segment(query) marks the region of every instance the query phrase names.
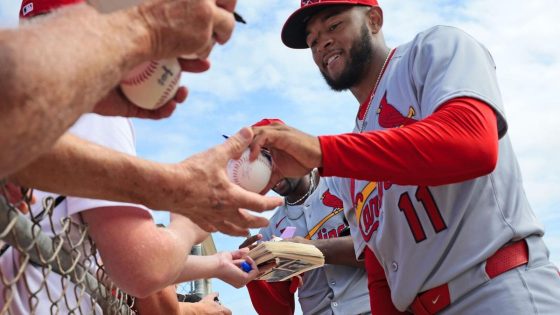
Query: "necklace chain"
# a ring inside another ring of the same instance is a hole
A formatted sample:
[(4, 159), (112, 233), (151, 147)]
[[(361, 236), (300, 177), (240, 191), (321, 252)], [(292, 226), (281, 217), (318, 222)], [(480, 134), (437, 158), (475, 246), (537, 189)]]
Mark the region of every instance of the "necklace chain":
[[(380, 71), (370, 96), (366, 109), (365, 114), (360, 127), (360, 134), (364, 130), (368, 116), (370, 107), (373, 99), (375, 95), (376, 90), (385, 71), (385, 69), (392, 54), (392, 48), (387, 54), (386, 58)], [(356, 126), (358, 121), (359, 121), (358, 115), (357, 113), (356, 120)]]
[(288, 201), (285, 197), (285, 204), (289, 206), (294, 206), (298, 204), (303, 200), (307, 198), (315, 189), (315, 172), (316, 171), (312, 170), (310, 176), (310, 186), (307, 192), (301, 197), (297, 200), (293, 202), (288, 202)]

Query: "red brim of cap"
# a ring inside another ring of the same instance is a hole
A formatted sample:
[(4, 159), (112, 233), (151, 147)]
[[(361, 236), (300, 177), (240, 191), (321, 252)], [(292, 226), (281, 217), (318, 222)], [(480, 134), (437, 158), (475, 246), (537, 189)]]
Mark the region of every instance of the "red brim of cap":
[(377, 4), (377, 0), (325, 0), (313, 3), (312, 3), (297, 10), (287, 19), (282, 29), (281, 36), (282, 42), (288, 47), (298, 49), (303, 49), (308, 48), (306, 41), (306, 25), (311, 16), (328, 6), (343, 5), (368, 5), (372, 6)]

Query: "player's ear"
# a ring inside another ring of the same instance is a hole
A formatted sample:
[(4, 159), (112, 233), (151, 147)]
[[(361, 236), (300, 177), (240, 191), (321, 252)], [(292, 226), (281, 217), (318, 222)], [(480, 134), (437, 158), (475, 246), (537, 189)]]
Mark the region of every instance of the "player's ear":
[(367, 14), (368, 24), (372, 33), (372, 34), (376, 34), (380, 32), (383, 25), (383, 12), (381, 8), (377, 6), (372, 6), (374, 7), (368, 7)]

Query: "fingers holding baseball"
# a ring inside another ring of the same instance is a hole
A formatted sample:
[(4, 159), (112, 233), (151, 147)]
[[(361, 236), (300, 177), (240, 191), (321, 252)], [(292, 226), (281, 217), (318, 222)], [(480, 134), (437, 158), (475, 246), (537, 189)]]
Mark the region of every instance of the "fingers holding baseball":
[[(280, 174), (286, 177), (300, 177), (306, 174), (311, 170), (322, 165), (322, 155), (321, 146), (318, 137), (312, 136), (296, 129), (282, 124), (275, 123), (264, 126), (253, 127), (254, 137), (250, 147), (251, 152), (250, 159), (253, 160), (257, 158), (259, 153), (262, 148), (266, 148), (271, 154), (275, 173)], [(278, 181), (278, 178), (273, 179)]]
[(93, 112), (100, 115), (107, 116), (114, 116), (129, 117), (158, 120), (159, 119), (166, 118), (172, 115), (176, 108), (178, 103), (184, 102), (188, 94), (188, 90), (184, 87), (179, 87), (174, 97), (162, 106), (153, 110), (141, 108), (127, 99), (119, 88), (111, 90), (108, 95), (95, 105)]
[(250, 128), (244, 127), (235, 134), (231, 136), (222, 144), (217, 147), (221, 150), (225, 151), (225, 155), (229, 161), (229, 159), (239, 159), (245, 150), (246, 150), (253, 139), (253, 133)]
[(189, 59), (179, 58), (178, 60), (182, 71), (194, 73), (199, 73), (207, 71), (210, 67), (211, 65), (209, 60), (207, 59)]

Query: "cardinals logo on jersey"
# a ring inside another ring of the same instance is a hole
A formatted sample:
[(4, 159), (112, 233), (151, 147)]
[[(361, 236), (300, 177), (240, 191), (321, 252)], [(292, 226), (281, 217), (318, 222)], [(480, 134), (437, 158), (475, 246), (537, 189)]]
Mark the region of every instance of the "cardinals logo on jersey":
[[(425, 211), (436, 234), (448, 228), (429, 186), (416, 186), (415, 190), (403, 191), (398, 200), (396, 205), (403, 214), (404, 218), (409, 225), (412, 236), (417, 243), (424, 241), (427, 237), (425, 230), (418, 216), (417, 211)], [(351, 192), (354, 197), (354, 204), (356, 211), (356, 217), (362, 236), (367, 243), (370, 240), (374, 232), (378, 230), (382, 213), (383, 193), (391, 188), (393, 184), (389, 182), (370, 182), (361, 187), (357, 194), (355, 187), (357, 181), (351, 180)], [(407, 114), (403, 115), (399, 110), (399, 107), (389, 103), (387, 99), (387, 91), (380, 102), (377, 112), (379, 125), (384, 128), (400, 128), (418, 121), (413, 118), (416, 114), (413, 107), (409, 105)]]
[(317, 234), (317, 238), (320, 239), (334, 238), (338, 237), (341, 231), (348, 225), (342, 224), (334, 228), (328, 229), (323, 226), (325, 223), (335, 216), (339, 214), (344, 210), (343, 201), (335, 195), (331, 194), (329, 188), (322, 194), (321, 199), (324, 205), (328, 207), (333, 208), (333, 211), (331, 212), (322, 219), (311, 229), (306, 237), (307, 239), (311, 239), (313, 235)]
[(387, 92), (385, 92), (377, 111), (379, 125), (384, 128), (399, 128), (403, 126), (408, 125), (417, 121), (418, 120), (411, 118), (415, 116), (415, 109), (411, 106), (409, 107), (408, 112), (406, 116), (400, 113), (396, 107), (388, 103), (387, 98)]
[(325, 206), (330, 207), (337, 209), (342, 209), (343, 207), (343, 202), (341, 199), (334, 195), (330, 193), (330, 190), (326, 190), (321, 197), (322, 202)]
[[(390, 188), (392, 184), (388, 182), (369, 182), (358, 192), (354, 196), (354, 204), (356, 211), (356, 217), (361, 234), (366, 242), (370, 240), (374, 232), (378, 230), (380, 223), (380, 219), (383, 191)], [(416, 114), (413, 107), (409, 106), (407, 114), (403, 115), (396, 107), (388, 102), (386, 91), (380, 102), (377, 112), (379, 125), (384, 128), (400, 128), (418, 121), (413, 118)], [(354, 195), (355, 180), (351, 180), (352, 192)]]

